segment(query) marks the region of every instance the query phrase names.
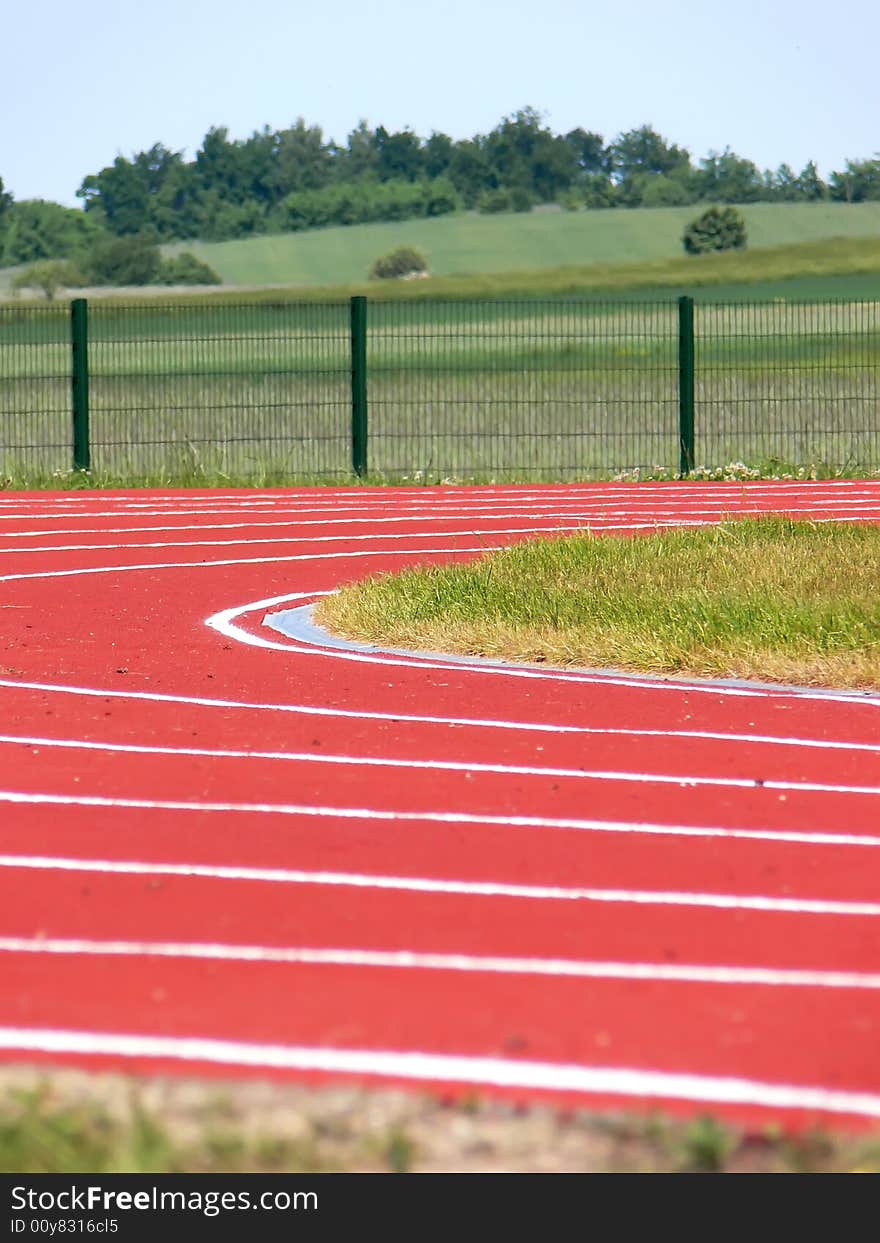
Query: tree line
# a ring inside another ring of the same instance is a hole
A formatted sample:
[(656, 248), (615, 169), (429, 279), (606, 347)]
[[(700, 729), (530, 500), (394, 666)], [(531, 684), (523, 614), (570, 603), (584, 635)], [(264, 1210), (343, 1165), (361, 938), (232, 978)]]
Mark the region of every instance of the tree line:
[(880, 158), (848, 160), (824, 182), (812, 160), (797, 173), (787, 163), (766, 171), (728, 148), (694, 162), (689, 152), (645, 124), (606, 142), (602, 135), (579, 127), (561, 135), (553, 132), (534, 108), (525, 108), (505, 118), (489, 133), (457, 141), (436, 131), (425, 138), (408, 129), (394, 132), (360, 122), (341, 144), (326, 140), (320, 127), (299, 120), (287, 129), (264, 128), (245, 139), (232, 139), (224, 127), (211, 128), (191, 160), (159, 143), (86, 176), (77, 192), (84, 211), (37, 200), (13, 202), (0, 181), (0, 266), (82, 255), (108, 237), (144, 237), (156, 242), (193, 239), (217, 241), (326, 226), (439, 215), (463, 209), (486, 211), (530, 210), (535, 204), (556, 202), (571, 210), (673, 206), (704, 202), (722, 204), (880, 200)]

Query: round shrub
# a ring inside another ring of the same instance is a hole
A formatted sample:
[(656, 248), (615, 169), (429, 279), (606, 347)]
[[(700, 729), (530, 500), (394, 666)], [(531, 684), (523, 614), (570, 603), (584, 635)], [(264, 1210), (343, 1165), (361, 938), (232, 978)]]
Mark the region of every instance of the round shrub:
[(502, 187), (486, 190), (480, 195), (477, 201), (478, 211), (484, 214), (493, 214), (514, 211), (513, 197), (509, 191)]
[(534, 205), (534, 198), (528, 189), (523, 186), (517, 186), (512, 189), (510, 196), (513, 211), (519, 213), (530, 213)]
[(386, 255), (376, 260), (370, 270), (370, 278), (375, 279), (399, 279), (423, 274), (427, 275), (427, 258), (423, 252), (411, 246), (400, 246)]
[(683, 245), (687, 253), (696, 255), (733, 249), (743, 249), (746, 244), (746, 231), (745, 222), (741, 214), (733, 207), (722, 208), (711, 207), (686, 227), (683, 237)]
[(208, 265), (190, 252), (186, 251), (161, 261), (158, 275), (154, 283), (166, 285), (217, 285), (222, 283), (221, 277)]

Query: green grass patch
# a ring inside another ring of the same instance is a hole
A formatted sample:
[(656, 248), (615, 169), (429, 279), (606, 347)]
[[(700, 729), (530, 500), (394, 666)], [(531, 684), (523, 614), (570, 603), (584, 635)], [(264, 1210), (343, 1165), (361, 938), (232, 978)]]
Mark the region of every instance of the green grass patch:
[[(427, 253), (433, 278), (523, 275), (530, 272), (540, 284), (543, 270), (617, 266), (634, 269), (639, 265), (672, 260), (693, 273), (704, 264), (683, 255), (681, 238), (684, 228), (702, 209), (698, 204), (679, 208), (567, 212), (548, 210), (487, 216), (474, 213), (461, 213), (446, 217), (332, 228), (219, 243), (180, 243), (210, 265), (231, 285), (345, 286), (366, 281), (373, 260), (400, 245), (413, 246)], [(749, 250), (757, 253), (798, 244), (827, 243), (829, 239), (876, 239), (880, 229), (880, 203), (849, 204), (755, 204), (739, 208), (747, 224)], [(434, 281), (405, 282), (407, 287), (428, 286)]]
[[(525, 239), (511, 241), (507, 257), (487, 266), (482, 240), (454, 266), (433, 265), (429, 279), (370, 281), (365, 277), (369, 263), (349, 260), (352, 237), (360, 230), (405, 227), (373, 225), (191, 247), (222, 271), (225, 262), (212, 253), (225, 247), (256, 248), (267, 253), (252, 260), (247, 251), (223, 272), (227, 287), (174, 294), (159, 288), (87, 291), (90, 303), (106, 302), (121, 306), (151, 302), (165, 305), (274, 304), (283, 298), (312, 303), (338, 303), (353, 294), (367, 294), (372, 301), (421, 301), (559, 297), (637, 299), (664, 294), (690, 293), (698, 299), (726, 302), (753, 301), (880, 300), (880, 203), (832, 209), (853, 216), (832, 217), (830, 225), (839, 235), (810, 235), (798, 241), (799, 231), (767, 233), (766, 240), (752, 239), (747, 250), (695, 257), (683, 255), (679, 244), (637, 252), (607, 245), (603, 235), (588, 255), (581, 246), (566, 245), (557, 252), (531, 256)], [(283, 255), (313, 236), (327, 245), (327, 259), (301, 271)], [(583, 213), (605, 219), (622, 214), (627, 220), (656, 216), (654, 209), (622, 213)], [(13, 271), (0, 271), (0, 298), (7, 297)], [(490, 239), (493, 218), (475, 217)], [(373, 244), (362, 249), (374, 259)], [(424, 226), (439, 225), (444, 221), (425, 221)], [(390, 245), (386, 237), (374, 245)], [(552, 215), (551, 221), (570, 219)], [(17, 305), (35, 305), (22, 299)]]
[(317, 620), (337, 634), (378, 645), (457, 653), (560, 666), (612, 667), (649, 673), (742, 678), (853, 688), (880, 688), (880, 529), (866, 526), (816, 523), (771, 517), (728, 522), (700, 529), (659, 532), (632, 539), (579, 534), (561, 539), (526, 541), (466, 564), (423, 566), (353, 584), (318, 604)]

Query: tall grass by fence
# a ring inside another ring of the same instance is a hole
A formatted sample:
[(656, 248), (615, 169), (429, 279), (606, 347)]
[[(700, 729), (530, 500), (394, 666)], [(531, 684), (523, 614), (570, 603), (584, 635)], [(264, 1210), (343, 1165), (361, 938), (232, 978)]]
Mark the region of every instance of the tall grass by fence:
[(0, 306), (0, 472), (18, 476), (86, 467), (117, 476), (216, 474), (247, 477), (340, 478), (356, 473), (399, 478), (585, 478), (633, 468), (716, 466), (730, 461), (820, 463), (832, 468), (880, 469), (880, 302), (696, 305), (687, 298), (650, 302), (584, 300), (382, 302), (125, 305), (104, 301), (88, 305)]

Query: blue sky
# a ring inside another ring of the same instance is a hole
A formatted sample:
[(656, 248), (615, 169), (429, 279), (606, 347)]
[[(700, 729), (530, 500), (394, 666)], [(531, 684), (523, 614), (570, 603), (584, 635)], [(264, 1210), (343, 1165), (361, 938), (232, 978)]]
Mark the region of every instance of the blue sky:
[(31, 0), (6, 6), (0, 116), (0, 176), (17, 198), (42, 197), (73, 204), (81, 177), (157, 141), (192, 155), (209, 125), (225, 125), (235, 138), (267, 125), (279, 129), (301, 116), (340, 142), (360, 118), (391, 128), (440, 129), (458, 138), (491, 129), (502, 116), (528, 104), (541, 110), (554, 131), (582, 126), (606, 137), (647, 122), (698, 157), (728, 145), (764, 168), (788, 161), (797, 171), (812, 157), (825, 177), (848, 157), (869, 157), (880, 148), (880, 3), (849, 0), (736, 0), (731, 4), (693, 0), (589, 0), (434, 0), (333, 0), (329, 3), (265, 0), (92, 0)]

